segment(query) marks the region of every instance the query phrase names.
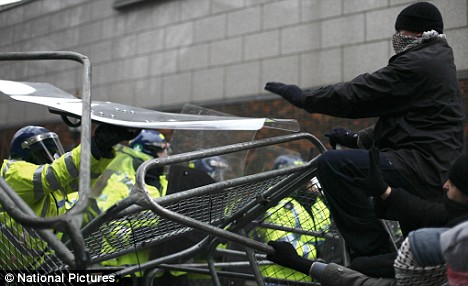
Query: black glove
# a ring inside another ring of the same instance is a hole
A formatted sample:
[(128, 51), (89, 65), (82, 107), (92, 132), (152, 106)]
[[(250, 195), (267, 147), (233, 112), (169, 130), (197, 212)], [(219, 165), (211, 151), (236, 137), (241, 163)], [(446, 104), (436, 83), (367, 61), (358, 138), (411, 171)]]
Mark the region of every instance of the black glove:
[(368, 153), (369, 153), (369, 170), (367, 178), (355, 178), (352, 182), (360, 187), (365, 191), (368, 196), (379, 197), (387, 190), (388, 186), (383, 177), (380, 167), (380, 154), (378, 149), (374, 146), (372, 146)]
[(329, 138), (330, 145), (335, 149), (337, 144), (340, 144), (347, 147), (357, 149), (358, 147), (357, 143), (358, 139), (358, 134), (348, 129), (346, 129), (342, 127), (337, 127), (325, 134), (325, 136)]
[(275, 249), (275, 253), (267, 255), (267, 259), (280, 265), (286, 267), (296, 270), (308, 275), (311, 267), (314, 261), (300, 257), (297, 253), (293, 245), (287, 242), (281, 241), (269, 241), (267, 244), (271, 246)]
[(91, 140), (91, 151), (94, 157), (98, 159), (102, 157), (111, 158), (113, 157), (112, 147), (117, 144), (123, 141), (130, 140), (137, 136), (141, 130), (136, 128), (132, 128), (113, 125), (103, 123), (97, 127)]
[(296, 107), (302, 108), (301, 97), (301, 96), (303, 92), (298, 86), (294, 85), (286, 85), (282, 83), (272, 82), (268, 82), (265, 87), (265, 90), (272, 92), (281, 96)]

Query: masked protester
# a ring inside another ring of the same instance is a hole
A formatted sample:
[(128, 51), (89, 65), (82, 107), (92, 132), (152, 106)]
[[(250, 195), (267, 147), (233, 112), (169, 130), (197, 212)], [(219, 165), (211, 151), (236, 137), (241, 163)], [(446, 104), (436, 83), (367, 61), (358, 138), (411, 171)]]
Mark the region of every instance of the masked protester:
[[(302, 90), (298, 86), (269, 81), (264, 89), (281, 96), (295, 106), (310, 112), (345, 118), (360, 118), (377, 117), (376, 125), (357, 132), (338, 127), (326, 134), (332, 145), (339, 144), (347, 148), (326, 152), (317, 159), (318, 176), (333, 217), (340, 232), (350, 249), (352, 259), (356, 257), (386, 253), (392, 250), (388, 235), (373, 211), (367, 195), (360, 186), (348, 183), (357, 177), (365, 177), (369, 164), (366, 150), (374, 143), (380, 152), (382, 175), (390, 186), (403, 188), (408, 192), (421, 198), (440, 202), (443, 198), (442, 186), (445, 182), (450, 165), (461, 153), (464, 145), (463, 132), (464, 113), (452, 50), (443, 33), (443, 20), (438, 8), (428, 2), (418, 2), (403, 9), (396, 18), (393, 40), (396, 54), (390, 58), (388, 65), (374, 72), (359, 75), (350, 81), (316, 88)], [(414, 223), (408, 225), (400, 223), (404, 235), (419, 225)], [(410, 208), (404, 211), (410, 216), (414, 211)]]

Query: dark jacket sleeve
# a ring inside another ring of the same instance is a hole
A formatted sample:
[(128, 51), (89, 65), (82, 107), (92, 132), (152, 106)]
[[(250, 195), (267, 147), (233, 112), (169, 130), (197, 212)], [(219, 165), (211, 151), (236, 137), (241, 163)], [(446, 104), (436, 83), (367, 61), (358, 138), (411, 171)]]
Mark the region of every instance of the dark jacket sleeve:
[(305, 90), (302, 95), (301, 102), (304, 109), (311, 113), (318, 113), (345, 118), (359, 118), (383, 116), (404, 111), (412, 106), (408, 104), (412, 96), (417, 96), (418, 93), (413, 91), (416, 87), (413, 80), (418, 77), (413, 60), (407, 57), (401, 57), (385, 67), (372, 73), (366, 73), (358, 76), (350, 81), (327, 86), (316, 89)]
[(409, 226), (418, 228), (425, 227), (440, 227), (445, 225), (449, 221), (449, 216), (443, 203), (433, 202), (422, 199), (403, 190), (398, 188), (392, 188), (392, 191), (386, 200), (376, 199), (375, 202), (375, 211), (378, 217), (390, 220), (396, 220)]
[(440, 38), (427, 39), (423, 43), (390, 58), (388, 65), (372, 73), (364, 73), (349, 81), (326, 86), (316, 89), (304, 90), (301, 96), (301, 106), (310, 113), (317, 113), (346, 118), (385, 117), (390, 115), (396, 117), (409, 111), (418, 112), (421, 108), (428, 113), (428, 108), (434, 108), (435, 112), (440, 112), (441, 102), (444, 107), (452, 105), (445, 102), (449, 100), (459, 102), (459, 89), (456, 74), (456, 68), (453, 62), (453, 53), (446, 40)]
[(397, 285), (396, 279), (386, 278), (375, 278), (367, 276), (359, 272), (334, 263), (329, 263), (325, 269), (323, 276), (319, 281), (321, 286), (392, 286)]

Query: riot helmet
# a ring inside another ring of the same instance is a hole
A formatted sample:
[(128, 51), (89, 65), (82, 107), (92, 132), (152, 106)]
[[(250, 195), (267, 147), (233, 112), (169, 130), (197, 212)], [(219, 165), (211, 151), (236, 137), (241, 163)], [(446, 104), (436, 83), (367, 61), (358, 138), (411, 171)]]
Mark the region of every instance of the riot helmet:
[(146, 130), (144, 129), (132, 140), (129, 143), (131, 148), (149, 155), (153, 157), (157, 157), (159, 158), (167, 156), (169, 151), (169, 144), (163, 134), (154, 130)]
[(193, 160), (195, 161), (190, 162), (189, 167), (201, 170), (205, 172), (211, 176), (211, 177), (217, 181), (224, 181), (224, 173), (229, 166), (226, 160), (219, 156), (213, 156), (211, 157), (204, 158)]
[(51, 163), (65, 153), (64, 150), (59, 139), (57, 134), (43, 127), (29, 125), (31, 126), (26, 126), (18, 130), (14, 135), (11, 142), (10, 151), (10, 159), (19, 159), (36, 164), (42, 164)]
[(301, 157), (293, 155), (279, 155), (275, 160), (273, 164), (273, 170), (283, 169), (284, 168), (294, 166), (299, 166), (304, 164), (305, 163), (303, 159)]

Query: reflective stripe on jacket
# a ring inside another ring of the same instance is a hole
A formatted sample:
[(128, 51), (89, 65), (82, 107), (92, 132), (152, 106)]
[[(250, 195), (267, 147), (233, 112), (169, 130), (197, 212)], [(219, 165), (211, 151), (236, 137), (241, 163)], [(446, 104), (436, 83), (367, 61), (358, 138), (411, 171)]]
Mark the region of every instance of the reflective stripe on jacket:
[[(116, 148), (116, 156), (108, 166), (106, 170), (93, 187), (93, 194), (98, 195), (96, 202), (100, 211), (105, 211), (116, 203), (129, 195), (135, 182), (136, 172), (134, 160), (140, 160), (142, 162), (153, 159), (151, 156), (119, 144)], [(125, 242), (131, 243), (132, 228), (147, 227), (151, 227), (158, 224), (157, 220), (142, 219), (142, 223), (137, 221), (131, 222), (116, 221), (111, 223), (116, 224), (103, 242), (103, 252), (112, 252)], [(101, 265), (112, 266), (135, 265), (149, 260), (149, 251), (146, 249), (141, 249), (136, 252), (132, 252), (113, 259), (103, 261)], [(150, 185), (146, 185), (148, 191), (151, 197), (156, 198), (166, 193), (167, 185), (167, 177), (161, 174), (159, 182), (163, 190), (159, 190), (155, 187)]]
[[(316, 226), (313, 220), (307, 211), (299, 202), (292, 198), (288, 197), (283, 199), (275, 206), (267, 210), (263, 220), (265, 223), (303, 230), (316, 230)], [(298, 254), (302, 257), (310, 259), (314, 259), (317, 255), (315, 245), (319, 238), (310, 235), (260, 227), (256, 229), (259, 241), (267, 242), (271, 240), (277, 240), (290, 242), (295, 248)], [(283, 279), (287, 279), (299, 281), (311, 281), (309, 276), (293, 270), (276, 265), (261, 266), (260, 268), (264, 276)]]
[[(78, 191), (79, 163), (82, 148), (79, 146), (66, 153), (50, 164), (38, 165), (24, 161), (14, 160), (4, 160), (0, 173), (5, 180), (31, 208), (39, 217), (52, 217), (66, 213), (66, 203), (68, 199), (68, 195)], [(4, 269), (31, 269), (42, 262), (37, 256), (42, 256), (46, 250), (46, 244), (32, 232), (27, 232), (5, 212), (0, 212), (0, 220), (3, 235), (10, 235), (9, 243), (1, 243), (0, 248), (0, 260), (2, 264), (7, 262), (7, 265), (0, 265)], [(97, 160), (91, 156), (91, 169), (92, 177), (100, 174), (111, 160)], [(57, 233), (57, 237), (61, 238), (61, 233)]]

